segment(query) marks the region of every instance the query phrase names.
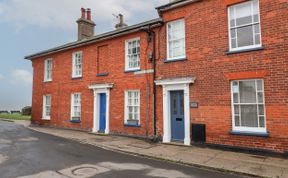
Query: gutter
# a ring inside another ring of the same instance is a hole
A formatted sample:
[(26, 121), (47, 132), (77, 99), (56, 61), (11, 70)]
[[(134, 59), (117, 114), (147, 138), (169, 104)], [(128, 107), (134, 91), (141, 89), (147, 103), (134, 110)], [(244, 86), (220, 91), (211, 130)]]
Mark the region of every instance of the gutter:
[(195, 3), (203, 0), (178, 0), (161, 6), (156, 7), (156, 11), (157, 10), (159, 15), (161, 16), (161, 13), (165, 11), (180, 7), (184, 6), (191, 3)]
[(30, 55), (25, 57), (25, 59), (30, 60), (32, 60), (36, 58), (48, 55), (67, 50), (79, 47), (85, 46), (91, 44), (109, 39), (115, 38), (121, 36), (135, 32), (138, 32), (139, 30), (140, 29), (147, 26), (153, 27), (153, 28), (161, 26), (163, 21), (162, 18), (156, 18), (158, 19), (153, 19), (153, 20), (138, 24), (131, 26), (128, 27), (120, 30), (116, 30), (109, 32), (93, 37), (92, 38), (74, 42), (54, 48)]

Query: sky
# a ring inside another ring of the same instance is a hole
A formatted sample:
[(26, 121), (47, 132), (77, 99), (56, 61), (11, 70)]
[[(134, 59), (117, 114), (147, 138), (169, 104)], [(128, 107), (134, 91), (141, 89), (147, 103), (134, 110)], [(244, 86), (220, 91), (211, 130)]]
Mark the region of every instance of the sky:
[(77, 26), (76, 21), (80, 16), (80, 7), (91, 8), (92, 12), (92, 17), (96, 24), (95, 33), (98, 34), (113, 30), (117, 20), (113, 15), (121, 13), (125, 15), (125, 21), (128, 25), (132, 25), (138, 23), (158, 17), (155, 7), (169, 2), (169, 0), (77, 0), (0, 0), (0, 67), (0, 110), (19, 110), (24, 107), (31, 105), (32, 97), (32, 89), (33, 71), (31, 61), (24, 60), (24, 56), (70, 42), (77, 40)]

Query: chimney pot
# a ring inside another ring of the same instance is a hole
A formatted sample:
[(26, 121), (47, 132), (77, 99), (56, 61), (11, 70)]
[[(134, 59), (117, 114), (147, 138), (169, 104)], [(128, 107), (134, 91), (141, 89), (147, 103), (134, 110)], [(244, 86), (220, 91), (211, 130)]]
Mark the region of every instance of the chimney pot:
[(91, 21), (92, 17), (91, 19), (91, 9), (89, 7), (87, 10), (87, 20)]
[(85, 15), (86, 12), (85, 8), (81, 8), (81, 19), (85, 19), (86, 18)]

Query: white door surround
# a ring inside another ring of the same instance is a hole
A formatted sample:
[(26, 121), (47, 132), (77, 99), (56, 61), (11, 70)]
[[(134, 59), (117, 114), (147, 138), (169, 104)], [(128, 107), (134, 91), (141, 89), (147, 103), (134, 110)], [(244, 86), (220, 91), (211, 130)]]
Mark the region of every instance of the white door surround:
[(173, 91), (184, 91), (184, 129), (185, 127), (184, 136), (185, 134), (184, 143), (185, 145), (189, 145), (191, 144), (190, 133), (190, 105), (189, 84), (194, 83), (196, 78), (185, 78), (167, 79), (159, 80), (155, 81), (156, 85), (161, 85), (163, 88), (163, 143), (167, 143), (171, 142), (171, 125), (170, 98), (170, 92)]
[(100, 94), (106, 94), (106, 125), (105, 134), (109, 134), (109, 115), (110, 97), (110, 89), (113, 88), (113, 84), (97, 84), (89, 86), (89, 89), (92, 89), (94, 92), (94, 104), (93, 123), (93, 127), (92, 132), (95, 133), (99, 132), (100, 126), (99, 127), (100, 117)]

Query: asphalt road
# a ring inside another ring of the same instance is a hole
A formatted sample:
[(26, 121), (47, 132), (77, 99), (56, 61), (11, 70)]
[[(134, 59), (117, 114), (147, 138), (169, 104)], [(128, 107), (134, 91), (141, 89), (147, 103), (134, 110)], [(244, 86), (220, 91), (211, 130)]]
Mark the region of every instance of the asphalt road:
[(79, 178), (89, 177), (106, 178), (117, 178), (115, 177), (128, 178), (160, 177), (167, 178), (223, 178), (242, 177), (239, 176), (191, 167), (155, 160), (148, 159), (114, 152), (108, 151), (92, 146), (40, 133), (35, 132), (16, 124), (0, 121), (0, 178), (14, 178), (18, 177), (33, 178), (59, 178)]

